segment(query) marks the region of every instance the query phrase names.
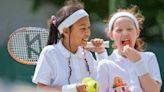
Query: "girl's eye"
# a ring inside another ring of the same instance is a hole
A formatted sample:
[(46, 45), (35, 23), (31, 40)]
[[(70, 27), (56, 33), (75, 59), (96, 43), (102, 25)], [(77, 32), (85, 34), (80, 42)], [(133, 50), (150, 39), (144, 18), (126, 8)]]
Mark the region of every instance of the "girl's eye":
[(91, 28), (89, 25), (88, 27), (89, 31)]
[(88, 29), (89, 30), (92, 28), (89, 26)]
[(134, 30), (131, 28), (126, 29), (129, 31), (130, 31)]
[(83, 27), (79, 29), (81, 30), (90, 30), (90, 26), (88, 27)]
[(80, 28), (80, 30), (86, 30), (86, 28)]
[(117, 29), (117, 30), (115, 31), (119, 33), (123, 31), (121, 29)]

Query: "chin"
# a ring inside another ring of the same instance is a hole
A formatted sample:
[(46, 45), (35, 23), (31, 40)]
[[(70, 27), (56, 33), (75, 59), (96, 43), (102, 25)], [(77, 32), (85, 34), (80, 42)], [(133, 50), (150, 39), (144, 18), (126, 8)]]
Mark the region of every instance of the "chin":
[(86, 43), (87, 44), (82, 44), (83, 48), (84, 47), (88, 44)]
[(82, 44), (87, 45), (87, 41), (83, 41)]
[(81, 46), (84, 47), (87, 45), (87, 41), (86, 43), (82, 43)]

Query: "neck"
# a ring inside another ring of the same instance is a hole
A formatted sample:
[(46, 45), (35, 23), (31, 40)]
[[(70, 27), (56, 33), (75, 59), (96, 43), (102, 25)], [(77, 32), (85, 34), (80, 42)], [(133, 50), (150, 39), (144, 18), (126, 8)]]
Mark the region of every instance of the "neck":
[(66, 49), (70, 51), (72, 53), (76, 53), (76, 52), (78, 48), (78, 47), (73, 45), (72, 43), (71, 45), (71, 41), (69, 44), (69, 41), (63, 40), (62, 39), (62, 43)]
[(119, 55), (120, 54), (122, 57), (127, 58), (124, 54), (117, 49)]

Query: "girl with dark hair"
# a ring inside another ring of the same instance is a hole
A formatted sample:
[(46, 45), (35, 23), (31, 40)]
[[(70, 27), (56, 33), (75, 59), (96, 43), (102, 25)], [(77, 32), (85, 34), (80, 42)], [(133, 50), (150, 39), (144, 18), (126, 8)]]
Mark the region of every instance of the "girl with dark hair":
[[(108, 35), (110, 39), (114, 41), (114, 46), (113, 44), (114, 49), (113, 53), (108, 57), (108, 60), (101, 61), (98, 66), (97, 69), (98, 69), (97, 78), (98, 81), (100, 86), (100, 92), (160, 92), (160, 88), (162, 84), (160, 72), (157, 59), (154, 53), (150, 52), (143, 52), (143, 42), (139, 36), (141, 31), (144, 18), (140, 11), (139, 11), (137, 6), (133, 6), (133, 7), (126, 9), (118, 9), (118, 11), (112, 15), (112, 16), (109, 21), (108, 26)], [(119, 76), (119, 80), (123, 80), (123, 84), (115, 85), (114, 80), (117, 76)], [(116, 89), (116, 86), (119, 86), (118, 89)]]
[[(89, 14), (85, 11), (82, 3), (78, 1), (68, 1), (65, 6), (60, 9), (56, 15), (51, 17), (50, 25), (49, 30), (48, 46), (45, 47), (41, 53), (36, 68), (33, 79), (33, 82), (37, 84), (40, 87), (45, 88), (52, 89), (64, 92), (86, 92), (86, 85), (81, 83), (84, 78), (89, 76), (93, 78), (96, 76), (96, 65), (97, 65), (96, 61), (90, 52), (83, 48), (84, 47), (85, 47), (88, 41), (89, 37), (91, 33), (90, 28)], [(106, 58), (107, 54), (104, 48), (99, 46), (103, 43), (103, 39), (97, 39), (94, 41), (92, 41), (96, 48), (97, 48), (96, 52), (97, 52), (96, 56), (98, 60), (105, 58)]]

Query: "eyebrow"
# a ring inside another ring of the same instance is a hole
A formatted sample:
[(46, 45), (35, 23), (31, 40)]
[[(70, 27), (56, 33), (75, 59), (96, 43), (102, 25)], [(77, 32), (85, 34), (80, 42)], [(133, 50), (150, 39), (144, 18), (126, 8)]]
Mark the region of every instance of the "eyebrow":
[(81, 24), (78, 26), (85, 26), (87, 24)]
[[(88, 26), (85, 24), (81, 24), (78, 26)], [(91, 26), (90, 24), (89, 26)]]

